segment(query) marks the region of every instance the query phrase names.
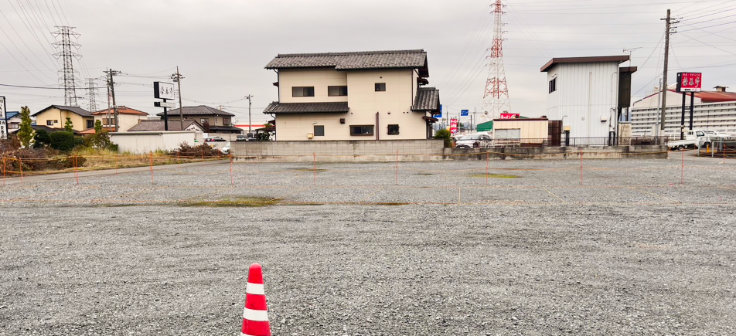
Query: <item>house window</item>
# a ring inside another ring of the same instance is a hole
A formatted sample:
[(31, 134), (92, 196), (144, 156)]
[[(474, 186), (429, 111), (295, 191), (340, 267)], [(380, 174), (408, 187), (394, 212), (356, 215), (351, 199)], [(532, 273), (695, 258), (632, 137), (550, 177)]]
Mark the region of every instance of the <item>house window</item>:
[(46, 123), (47, 126), (53, 126), (54, 122), (53, 120), (47, 120)]
[(348, 95), (348, 91), (347, 86), (328, 86), (328, 96), (346, 96)]
[(292, 87), (292, 96), (295, 97), (314, 97), (314, 87)]
[(89, 119), (87, 120), (86, 121), (86, 128), (93, 128), (94, 126), (94, 121), (93, 119)]
[(382, 92), (386, 91), (386, 83), (375, 83), (375, 91), (378, 92)]
[(399, 133), (399, 125), (397, 124), (390, 124), (387, 126), (388, 128), (387, 134), (390, 135), (398, 135)]
[(374, 125), (350, 125), (350, 135), (353, 136), (370, 136), (374, 135)]
[(313, 135), (316, 136), (324, 136), (324, 126), (322, 125), (314, 125)]
[(104, 120), (103, 122), (105, 126), (110, 126), (114, 125), (114, 119), (112, 118), (106, 118), (102, 119)]
[(549, 81), (549, 93), (552, 93), (556, 91), (556, 78), (553, 78), (553, 79)]

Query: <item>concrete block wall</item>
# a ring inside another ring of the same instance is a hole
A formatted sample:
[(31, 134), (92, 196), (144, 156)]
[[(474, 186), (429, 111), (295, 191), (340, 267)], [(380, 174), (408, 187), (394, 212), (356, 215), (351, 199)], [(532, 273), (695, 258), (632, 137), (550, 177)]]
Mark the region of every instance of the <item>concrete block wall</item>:
[(322, 162), (335, 162), (404, 161), (427, 161), (443, 159), (443, 140), (387, 140), (375, 141), (340, 140), (336, 141), (286, 141), (264, 142), (231, 142), (231, 152), (236, 160), (249, 160), (295, 162), (310, 162), (316, 160)]

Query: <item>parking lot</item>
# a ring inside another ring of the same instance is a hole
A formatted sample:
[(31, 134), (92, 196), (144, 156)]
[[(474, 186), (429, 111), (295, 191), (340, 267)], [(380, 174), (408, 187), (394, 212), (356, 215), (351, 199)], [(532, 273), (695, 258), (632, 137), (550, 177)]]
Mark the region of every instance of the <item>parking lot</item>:
[[(248, 265), (262, 263), (273, 335), (555, 335), (559, 334), (634, 335), (736, 335), (736, 160), (692, 157), (678, 152), (666, 160), (586, 160), (548, 161), (515, 160), (365, 163), (242, 163), (216, 162), (104, 171), (3, 179), (0, 197), (0, 335), (237, 335), (240, 329)], [(264, 206), (246, 207), (253, 200), (273, 200)]]

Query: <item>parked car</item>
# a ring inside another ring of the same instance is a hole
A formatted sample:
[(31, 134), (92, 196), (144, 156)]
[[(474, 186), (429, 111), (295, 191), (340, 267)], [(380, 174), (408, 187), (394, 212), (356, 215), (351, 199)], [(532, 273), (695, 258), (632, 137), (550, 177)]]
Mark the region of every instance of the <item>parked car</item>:
[(236, 141), (256, 141), (256, 139), (255, 134), (251, 133), (246, 133), (248, 134), (241, 134), (236, 136)]
[(476, 133), (459, 137), (456, 141), (456, 148), (479, 148), (490, 147), (492, 143), (492, 138), (488, 134), (482, 133)]
[(205, 139), (205, 142), (226, 142), (226, 140), (224, 138), (217, 136), (213, 137), (210, 137)]

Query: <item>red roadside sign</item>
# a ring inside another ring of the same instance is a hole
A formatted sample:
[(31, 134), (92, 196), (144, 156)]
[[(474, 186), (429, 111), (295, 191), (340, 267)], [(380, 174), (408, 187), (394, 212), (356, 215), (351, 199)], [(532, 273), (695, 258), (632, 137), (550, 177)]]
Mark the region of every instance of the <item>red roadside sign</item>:
[(458, 119), (454, 119), (454, 118), (450, 120), (450, 130), (451, 134), (456, 134), (458, 130)]
[(702, 73), (686, 72), (678, 72), (677, 75), (677, 92), (700, 92), (702, 85)]

